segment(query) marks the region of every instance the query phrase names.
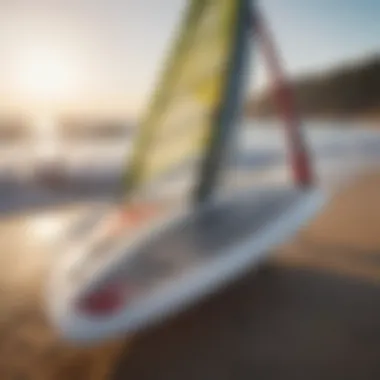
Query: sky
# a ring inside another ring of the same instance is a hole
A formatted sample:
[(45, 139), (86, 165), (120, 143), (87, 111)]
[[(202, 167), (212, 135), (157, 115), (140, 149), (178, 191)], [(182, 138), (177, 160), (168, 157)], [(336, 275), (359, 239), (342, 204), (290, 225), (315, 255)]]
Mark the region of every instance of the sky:
[[(38, 112), (45, 107), (74, 112), (83, 112), (137, 117), (145, 107), (173, 35), (180, 20), (186, 0), (0, 0), (0, 113), (15, 110)], [(357, 59), (380, 51), (380, 0), (260, 0), (260, 5), (269, 23), (281, 52), (287, 70), (290, 75), (319, 71), (349, 60)], [(251, 90), (264, 85), (266, 78), (264, 69), (253, 59), (250, 74)]]

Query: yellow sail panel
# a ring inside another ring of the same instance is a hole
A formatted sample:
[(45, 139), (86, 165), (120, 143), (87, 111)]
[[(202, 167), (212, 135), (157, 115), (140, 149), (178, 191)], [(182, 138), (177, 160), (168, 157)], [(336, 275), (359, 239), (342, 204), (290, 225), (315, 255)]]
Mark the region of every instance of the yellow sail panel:
[[(173, 108), (175, 107), (176, 112), (170, 112), (161, 119), (161, 124), (157, 131), (155, 143), (161, 146), (166, 145), (165, 142), (175, 140), (177, 136), (186, 133), (191, 135), (191, 129), (196, 128), (203, 123), (208, 116), (207, 112), (210, 112), (211, 107), (215, 102), (218, 96), (220, 89), (220, 83), (215, 80), (215, 73), (209, 78), (199, 83), (195, 83), (187, 97), (177, 98)], [(206, 129), (206, 124), (201, 127)], [(186, 123), (182, 122), (186, 119)]]
[(174, 169), (195, 154), (202, 155), (207, 149), (206, 142), (215, 125), (215, 113), (221, 103), (225, 88), (226, 80), (226, 71), (231, 59), (238, 15), (239, 0), (193, 0), (189, 7), (179, 35), (179, 39), (175, 45), (162, 80), (158, 88), (150, 108), (141, 125), (141, 132), (137, 147), (132, 158), (130, 169), (127, 178), (127, 192), (136, 191), (140, 187), (154, 180), (159, 176)]
[(174, 161), (184, 162), (183, 157), (188, 159), (195, 158), (203, 148), (206, 142), (207, 134), (206, 136), (204, 125), (198, 124), (191, 129), (191, 134), (183, 134), (162, 145), (158, 145), (157, 148), (150, 152), (149, 158), (149, 162), (147, 162), (147, 169), (144, 173), (147, 177), (152, 176), (157, 176), (166, 173), (166, 169), (169, 164)]

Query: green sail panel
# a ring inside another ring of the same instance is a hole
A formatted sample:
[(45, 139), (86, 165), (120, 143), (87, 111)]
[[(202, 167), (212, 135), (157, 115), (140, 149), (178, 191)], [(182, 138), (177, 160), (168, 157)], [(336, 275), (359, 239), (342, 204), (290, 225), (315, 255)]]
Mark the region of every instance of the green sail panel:
[(216, 114), (225, 97), (225, 90), (237, 36), (242, 0), (192, 0), (187, 9), (173, 49), (150, 105), (139, 127), (139, 134), (126, 176), (124, 185), (126, 196), (137, 193), (140, 189), (174, 170), (182, 164), (195, 158), (205, 158), (214, 134), (217, 133)]

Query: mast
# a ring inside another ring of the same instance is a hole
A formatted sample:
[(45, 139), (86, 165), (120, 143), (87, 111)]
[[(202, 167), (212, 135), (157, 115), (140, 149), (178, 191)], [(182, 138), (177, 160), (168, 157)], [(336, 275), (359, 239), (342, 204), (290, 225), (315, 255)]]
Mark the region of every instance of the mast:
[(308, 187), (313, 185), (314, 179), (310, 156), (302, 129), (300, 119), (296, 109), (294, 98), (291, 88), (285, 77), (280, 64), (279, 54), (276, 50), (271, 33), (262, 15), (257, 8), (252, 6), (250, 14), (251, 29), (258, 36), (263, 54), (272, 83), (271, 82), (275, 103), (279, 112), (284, 119), (288, 152), (293, 178), (296, 184), (301, 187)]
[(190, 196), (190, 203), (197, 204), (208, 200), (216, 188), (220, 167), (233, 130), (235, 120), (239, 113), (242, 100), (243, 75), (246, 58), (249, 33), (248, 7), (250, 0), (190, 0), (186, 11), (164, 69), (150, 104), (140, 126), (139, 137), (124, 179), (123, 194), (128, 202), (137, 194), (148, 188), (152, 189), (156, 183), (166, 177), (180, 166), (191, 164), (194, 168), (191, 183), (191, 188), (186, 195)]
[(221, 168), (224, 163), (230, 140), (233, 140), (233, 134), (236, 130), (236, 122), (239, 115), (243, 109), (244, 81), (244, 76), (248, 58), (248, 49), (250, 20), (249, 15), (249, 0), (234, 0), (239, 3), (238, 7), (233, 49), (226, 75), (226, 83), (224, 93), (218, 108), (215, 110), (213, 131), (208, 150), (205, 155), (200, 170), (199, 182), (195, 192), (195, 202), (202, 203), (207, 201), (211, 198), (218, 183)]

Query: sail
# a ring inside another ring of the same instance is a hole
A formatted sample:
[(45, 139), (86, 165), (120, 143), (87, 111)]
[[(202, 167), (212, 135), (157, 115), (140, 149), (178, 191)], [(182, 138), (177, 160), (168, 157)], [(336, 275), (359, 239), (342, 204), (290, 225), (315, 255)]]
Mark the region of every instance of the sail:
[(241, 33), (247, 27), (248, 0), (191, 0), (189, 5), (164, 71), (150, 105), (142, 120), (137, 141), (124, 183), (127, 197), (153, 182), (190, 163), (197, 164), (193, 186), (198, 188), (198, 193), (205, 195), (212, 189), (213, 183), (205, 181), (206, 177), (211, 179), (216, 171), (215, 161), (220, 158), (218, 154), (226, 140), (228, 126), (233, 122), (232, 116), (236, 111), (238, 99), (237, 92), (240, 86), (236, 79), (241, 69), (243, 47), (241, 41), (248, 38)]
[(145, 186), (175, 169), (183, 171), (183, 165), (197, 155), (199, 165), (192, 200), (198, 204), (209, 200), (220, 187), (220, 179), (227, 151), (236, 148), (233, 143), (242, 102), (244, 76), (249, 32), (258, 31), (255, 16), (249, 21), (248, 0), (193, 0), (190, 5), (180, 37), (171, 56), (161, 83), (141, 127), (141, 134), (131, 165), (126, 187), (129, 203), (125, 209), (117, 203), (116, 214), (113, 209), (80, 244), (71, 246), (55, 268), (49, 286), (47, 311), (64, 337), (74, 342), (87, 342), (116, 337), (121, 334), (133, 333), (175, 313), (206, 296), (261, 262), (274, 249), (291, 237), (322, 208), (326, 198), (324, 192), (312, 187), (304, 188), (271, 184), (261, 189), (253, 188), (231, 197), (220, 198), (207, 207), (200, 207), (163, 218), (149, 224), (166, 206), (165, 202), (137, 202), (132, 205), (134, 191), (140, 199)]

